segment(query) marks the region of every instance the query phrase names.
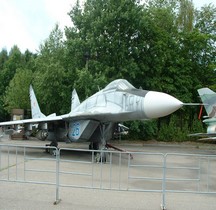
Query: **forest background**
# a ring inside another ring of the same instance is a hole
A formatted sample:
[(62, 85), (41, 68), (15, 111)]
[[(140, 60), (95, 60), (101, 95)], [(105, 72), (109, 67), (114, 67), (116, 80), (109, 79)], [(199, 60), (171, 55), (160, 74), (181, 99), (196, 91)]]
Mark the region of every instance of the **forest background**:
[[(42, 112), (47, 115), (51, 113), (64, 114), (70, 112), (71, 92), (75, 87), (81, 100), (83, 100), (98, 91), (98, 87), (102, 88), (115, 79), (122, 78), (127, 80), (137, 88), (142, 88), (148, 90), (161, 91), (169, 94), (184, 102), (200, 102), (197, 92), (198, 88), (208, 87), (216, 91), (216, 7), (211, 4), (198, 9), (194, 8), (192, 1), (188, 0), (148, 0), (144, 4), (137, 0), (86, 0), (84, 6), (80, 6), (79, 0), (68, 14), (74, 26), (66, 28), (62, 32), (56, 23), (48, 38), (41, 43), (37, 52), (33, 53), (28, 50), (22, 53), (17, 45), (8, 52), (5, 48), (0, 51), (0, 121), (10, 120), (11, 109), (18, 108), (30, 110), (29, 87), (31, 83), (36, 93)], [(154, 139), (166, 141), (181, 141), (188, 140), (187, 134), (197, 132), (203, 132), (206, 128), (198, 118), (199, 106), (185, 106), (170, 116), (150, 121), (134, 121), (125, 123), (130, 129), (130, 138), (143, 140)]]

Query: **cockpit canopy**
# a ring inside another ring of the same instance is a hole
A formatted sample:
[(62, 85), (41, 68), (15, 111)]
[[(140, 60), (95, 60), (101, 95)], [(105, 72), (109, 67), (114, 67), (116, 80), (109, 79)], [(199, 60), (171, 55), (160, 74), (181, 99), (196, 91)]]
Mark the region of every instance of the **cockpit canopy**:
[(116, 90), (120, 90), (124, 91), (134, 89), (136, 88), (132, 85), (126, 80), (122, 79), (117, 79), (119, 80), (115, 80), (107, 85), (104, 89), (104, 91), (113, 90), (113, 89)]

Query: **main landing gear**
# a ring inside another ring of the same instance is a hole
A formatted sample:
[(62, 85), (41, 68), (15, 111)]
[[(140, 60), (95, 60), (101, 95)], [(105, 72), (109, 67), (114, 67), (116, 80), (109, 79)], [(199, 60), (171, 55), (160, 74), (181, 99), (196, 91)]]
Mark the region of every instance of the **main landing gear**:
[(108, 124), (102, 123), (104, 124), (100, 124), (100, 142), (93, 142), (89, 145), (89, 149), (97, 150), (101, 150), (97, 152), (95, 152), (95, 160), (97, 163), (101, 162), (106, 163), (109, 159), (109, 155), (108, 148), (111, 148), (117, 150), (117, 151), (126, 152), (129, 154), (131, 159), (133, 159), (133, 157), (130, 153), (125, 150), (119, 148), (107, 143), (107, 140), (110, 139), (109, 136), (110, 132), (111, 134), (113, 130), (113, 126), (112, 124)]
[(58, 150), (58, 142), (55, 140), (53, 141), (49, 144), (44, 145), (46, 146), (45, 151), (47, 153), (51, 154), (55, 156), (56, 154), (56, 150), (51, 147), (56, 147)]
[(94, 156), (95, 154), (95, 162), (97, 162), (97, 163), (101, 162), (105, 163), (108, 159), (107, 157), (108, 153), (104, 151), (108, 150), (107, 149), (107, 147), (102, 147), (104, 148), (100, 149), (100, 143), (96, 142), (92, 142), (91, 144), (90, 142), (89, 149), (89, 150), (101, 150), (97, 152), (98, 151), (95, 151)]
[(96, 152), (95, 156), (95, 160), (97, 163), (101, 162), (106, 163), (109, 159), (109, 152), (107, 151), (110, 147), (111, 148), (117, 151), (123, 152), (129, 155), (131, 160), (133, 159), (133, 155), (128, 151), (117, 147), (107, 143), (104, 149), (99, 152)]

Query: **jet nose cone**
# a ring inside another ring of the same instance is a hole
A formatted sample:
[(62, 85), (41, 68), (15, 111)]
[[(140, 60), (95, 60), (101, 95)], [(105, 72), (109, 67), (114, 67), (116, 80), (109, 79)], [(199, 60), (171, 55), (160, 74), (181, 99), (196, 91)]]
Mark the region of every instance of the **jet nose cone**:
[(153, 91), (149, 91), (146, 95), (144, 99), (144, 111), (147, 117), (150, 118), (157, 118), (165, 116), (170, 114), (177, 110), (184, 105), (183, 104), (183, 103), (177, 99), (172, 96), (165, 93), (157, 92)]

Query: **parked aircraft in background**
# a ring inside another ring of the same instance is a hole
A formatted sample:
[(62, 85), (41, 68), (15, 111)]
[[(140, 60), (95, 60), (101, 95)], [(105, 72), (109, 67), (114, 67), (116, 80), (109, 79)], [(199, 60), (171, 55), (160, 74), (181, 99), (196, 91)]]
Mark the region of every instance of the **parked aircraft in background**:
[(97, 149), (105, 149), (107, 141), (111, 139), (114, 132), (119, 122), (135, 120), (140, 120), (158, 118), (171, 114), (183, 106), (182, 102), (170, 95), (160, 92), (137, 89), (126, 80), (122, 79), (118, 79), (110, 83), (106, 87), (85, 100), (81, 104), (75, 89), (72, 93), (71, 106), (70, 113), (58, 116), (53, 114), (46, 116), (42, 113), (40, 109), (32, 87), (30, 85), (30, 94), (32, 115), (32, 119), (19, 120), (15, 121), (1, 122), (0, 126), (3, 126), (5, 130), (12, 126), (23, 125), (27, 136), (30, 135), (34, 127), (38, 129), (37, 137), (42, 140), (48, 139), (52, 141), (50, 145), (57, 145), (57, 141), (62, 140), (74, 142), (79, 141), (90, 141), (90, 148)]
[(216, 93), (210, 89), (208, 88), (200, 88), (202, 89), (198, 89), (198, 93), (202, 101), (206, 111), (207, 115), (208, 116), (204, 116), (205, 119), (203, 121), (207, 126), (207, 133), (199, 133), (191, 134), (188, 136), (193, 136), (204, 137), (200, 140), (212, 140), (216, 139)]

